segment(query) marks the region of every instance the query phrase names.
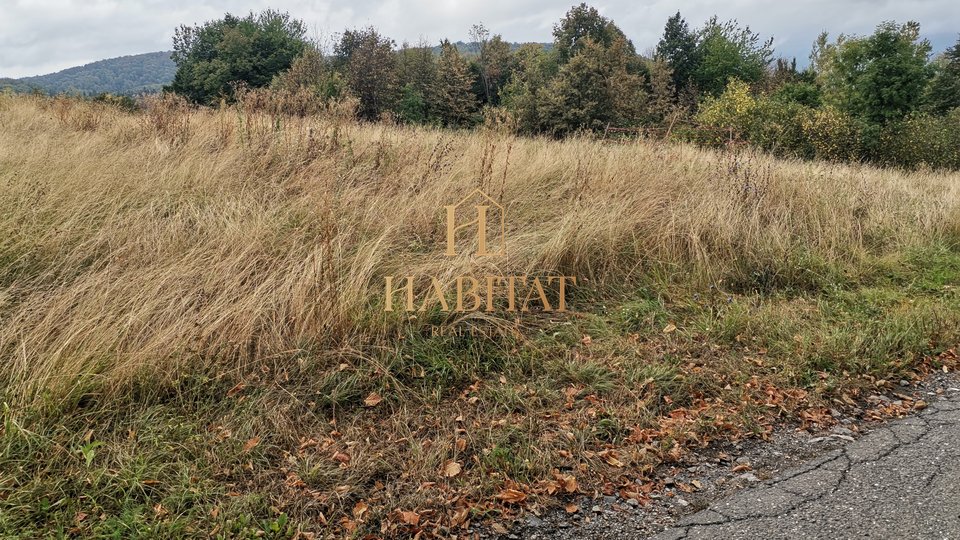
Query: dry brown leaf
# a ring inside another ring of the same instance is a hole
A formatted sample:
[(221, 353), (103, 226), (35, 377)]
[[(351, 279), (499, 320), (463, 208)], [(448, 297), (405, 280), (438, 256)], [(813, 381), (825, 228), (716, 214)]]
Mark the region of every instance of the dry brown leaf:
[(418, 525), (420, 520), (420, 516), (417, 512), (411, 511), (401, 511), (400, 513), (401, 521), (406, 524), (414, 526)]
[(363, 516), (367, 511), (369, 507), (365, 502), (361, 500), (355, 504), (352, 513), (355, 519), (362, 521)]
[(565, 511), (568, 513), (573, 514), (579, 512), (580, 509), (578, 505), (574, 503), (568, 503), (565, 507)]
[(446, 462), (443, 467), (442, 472), (443, 475), (448, 478), (452, 478), (457, 476), (462, 472), (462, 467), (460, 463), (451, 460)]
[(246, 453), (258, 446), (261, 440), (259, 435), (248, 440), (243, 446), (242, 453)]
[(598, 453), (598, 456), (602, 458), (608, 465), (619, 468), (624, 467), (624, 463), (619, 460), (616, 452), (612, 450), (605, 450)]
[(232, 397), (237, 394), (241, 392), (245, 389), (246, 385), (245, 383), (239, 382), (227, 392), (227, 397)]
[(370, 407), (374, 407), (382, 402), (383, 398), (376, 392), (371, 392), (364, 400), (365, 406)]
[(519, 490), (508, 488), (500, 492), (496, 497), (498, 499), (508, 503), (517, 504), (521, 504), (526, 501), (527, 495)]
[(732, 472), (736, 473), (741, 472), (748, 471), (752, 470), (752, 468), (749, 464), (743, 463), (744, 464), (735, 465), (737, 466), (733, 467)]
[(334, 452), (333, 459), (343, 464), (348, 464), (351, 460), (350, 455), (340, 452)]
[(508, 533), (508, 529), (505, 526), (498, 522), (493, 522), (491, 526), (494, 532), (501, 535), (505, 535)]
[(666, 325), (663, 330), (663, 333), (671, 333), (677, 330), (677, 328), (674, 324), (670, 323), (671, 324)]

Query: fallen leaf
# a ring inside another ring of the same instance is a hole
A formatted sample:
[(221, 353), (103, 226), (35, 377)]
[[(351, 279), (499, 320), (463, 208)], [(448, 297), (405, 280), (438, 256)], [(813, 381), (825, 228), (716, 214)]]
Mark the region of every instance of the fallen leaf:
[(358, 501), (355, 505), (352, 511), (354, 518), (358, 520), (362, 520), (363, 514), (366, 513), (369, 507), (364, 501)]
[(743, 463), (744, 464), (735, 465), (737, 466), (733, 467), (732, 472), (736, 473), (741, 472), (748, 471), (752, 470), (752, 468), (749, 464)]
[(565, 507), (565, 511), (568, 513), (573, 514), (579, 512), (580, 509), (578, 505), (574, 503), (568, 503)]
[(597, 454), (609, 465), (619, 468), (624, 467), (624, 463), (619, 460), (616, 452), (612, 450), (603, 450)]
[(581, 340), (581, 343), (586, 346), (587, 346), (591, 345), (592, 341), (592, 337), (588, 335), (584, 335)]
[(420, 520), (420, 516), (417, 512), (411, 511), (401, 511), (400, 513), (401, 521), (406, 524), (414, 526), (418, 525)]
[(447, 461), (444, 465), (442, 470), (443, 476), (450, 478), (458, 476), (462, 470), (462, 465), (455, 461)]
[(243, 453), (247, 453), (255, 447), (258, 446), (261, 440), (259, 435), (248, 440), (244, 445), (242, 451)]
[(519, 490), (508, 488), (500, 492), (496, 497), (496, 498), (508, 503), (521, 504), (527, 499), (527, 495)]
[(674, 324), (670, 323), (663, 328), (663, 333), (671, 333), (677, 330), (677, 328)]
[(348, 464), (351, 460), (349, 455), (341, 452), (334, 452), (333, 459), (343, 464)]
[(493, 522), (491, 526), (494, 532), (498, 534), (503, 535), (507, 534), (508, 532), (507, 528), (505, 526), (498, 522)]
[(375, 392), (371, 392), (364, 400), (365, 406), (370, 407), (374, 407), (382, 402), (383, 398), (379, 394)]
[(243, 391), (246, 387), (245, 383), (239, 382), (227, 392), (227, 397), (232, 397), (237, 394)]

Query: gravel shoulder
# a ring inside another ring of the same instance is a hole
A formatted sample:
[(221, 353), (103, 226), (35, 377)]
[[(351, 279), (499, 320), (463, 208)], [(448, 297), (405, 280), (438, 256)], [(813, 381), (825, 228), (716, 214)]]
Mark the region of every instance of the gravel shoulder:
[(664, 468), (667, 488), (656, 494), (652, 503), (642, 507), (614, 496), (583, 499), (576, 514), (555, 510), (540, 516), (527, 515), (506, 538), (607, 539), (678, 539), (725, 538), (743, 539), (872, 537), (877, 538), (960, 538), (960, 453), (960, 380), (952, 374), (939, 374), (902, 390), (926, 402), (925, 408), (904, 418), (861, 424), (848, 417), (839, 418), (839, 424), (827, 432), (812, 434), (792, 428), (781, 429), (768, 441), (750, 441), (708, 450), (683, 467)]

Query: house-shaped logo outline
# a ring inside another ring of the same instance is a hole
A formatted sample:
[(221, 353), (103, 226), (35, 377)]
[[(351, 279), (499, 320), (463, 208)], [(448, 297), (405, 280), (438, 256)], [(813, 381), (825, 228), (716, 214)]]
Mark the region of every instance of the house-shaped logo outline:
[[(475, 256), (506, 255), (506, 239), (505, 235), (506, 209), (481, 189), (476, 188), (454, 205), (445, 205), (447, 224), (447, 249), (445, 255), (450, 256), (456, 256), (456, 231), (471, 225), (477, 224), (478, 248)], [(485, 248), (487, 244), (486, 208), (495, 207), (499, 212), (499, 235), (498, 239), (499, 249), (495, 252), (487, 252)], [(478, 195), (488, 204), (474, 204), (477, 211), (477, 220), (458, 226), (456, 224), (456, 210)]]

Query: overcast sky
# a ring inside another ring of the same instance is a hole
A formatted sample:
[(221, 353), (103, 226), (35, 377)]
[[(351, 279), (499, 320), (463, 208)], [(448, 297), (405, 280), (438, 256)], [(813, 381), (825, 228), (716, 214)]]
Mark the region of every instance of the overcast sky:
[[(500, 33), (508, 42), (551, 41), (552, 26), (576, 0), (351, 0), (270, 0), (242, 2), (211, 0), (0, 0), (0, 76), (15, 77), (43, 74), (105, 58), (170, 49), (173, 30), (180, 24), (193, 24), (220, 17), (226, 12), (241, 14), (269, 7), (285, 10), (305, 21), (314, 36), (329, 36), (349, 27), (373, 25), (398, 42), (425, 39), (434, 43), (443, 38), (467, 40), (467, 31), (473, 23), (482, 22), (494, 33)], [(917, 20), (938, 53), (956, 40), (960, 31), (960, 3), (956, 0), (921, 0), (917, 1), (859, 0), (772, 1), (768, 0), (597, 0), (589, 3), (614, 20), (642, 53), (654, 47), (667, 17), (679, 10), (693, 27), (715, 13), (723, 19), (735, 18), (766, 37), (773, 35), (777, 52), (805, 63), (813, 40), (820, 31), (867, 34), (882, 20)]]

